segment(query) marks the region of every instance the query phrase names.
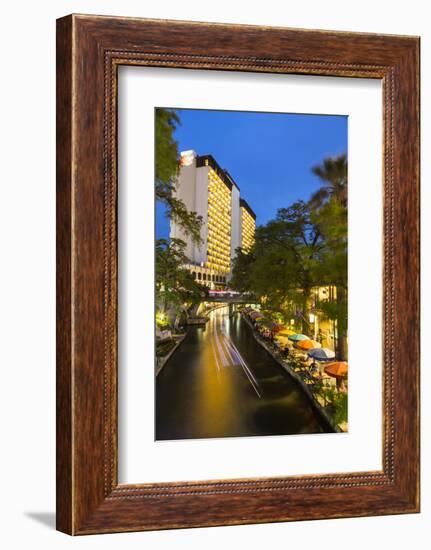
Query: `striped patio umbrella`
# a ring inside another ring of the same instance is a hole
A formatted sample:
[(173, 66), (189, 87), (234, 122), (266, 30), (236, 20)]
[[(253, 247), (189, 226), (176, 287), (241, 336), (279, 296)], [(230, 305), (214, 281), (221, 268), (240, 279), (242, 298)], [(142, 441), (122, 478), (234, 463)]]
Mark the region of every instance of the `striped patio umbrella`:
[(297, 342), (297, 347), (304, 350), (316, 349), (321, 347), (321, 344), (313, 340), (308, 339), (306, 340), (301, 340)]
[(308, 353), (308, 356), (316, 360), (321, 361), (332, 361), (335, 357), (335, 352), (331, 350), (328, 348), (315, 348), (310, 350)]
[(289, 340), (296, 342), (304, 340), (309, 340), (309, 337), (305, 335), (295, 333), (288, 336)]

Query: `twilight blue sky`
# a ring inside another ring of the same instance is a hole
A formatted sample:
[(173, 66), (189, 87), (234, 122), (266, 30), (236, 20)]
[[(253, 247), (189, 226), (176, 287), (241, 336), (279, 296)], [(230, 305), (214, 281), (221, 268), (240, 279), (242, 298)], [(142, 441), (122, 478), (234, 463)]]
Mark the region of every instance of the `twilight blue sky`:
[[(249, 204), (257, 215), (256, 224), (260, 225), (275, 218), (278, 208), (286, 207), (299, 199), (307, 200), (313, 192), (321, 186), (319, 179), (311, 173), (311, 168), (322, 161), (325, 157), (347, 152), (347, 116), (286, 114), (182, 109), (176, 109), (182, 121), (175, 134), (180, 151), (194, 149), (198, 155), (212, 154), (221, 167), (229, 172), (239, 187), (241, 195)], [(156, 209), (156, 238), (167, 238), (169, 234), (169, 221), (165, 218), (163, 208), (159, 205)]]

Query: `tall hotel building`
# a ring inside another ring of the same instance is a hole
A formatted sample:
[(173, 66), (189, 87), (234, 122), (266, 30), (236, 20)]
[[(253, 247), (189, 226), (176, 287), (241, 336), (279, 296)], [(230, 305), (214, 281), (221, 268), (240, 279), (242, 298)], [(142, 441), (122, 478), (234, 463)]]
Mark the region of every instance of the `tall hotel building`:
[(211, 155), (199, 156), (193, 151), (186, 151), (181, 153), (180, 171), (176, 187), (176, 196), (183, 201), (188, 211), (193, 211), (202, 217), (201, 244), (197, 245), (185, 234), (180, 226), (171, 220), (170, 238), (179, 238), (186, 242), (185, 253), (189, 260), (188, 268), (199, 282), (215, 289), (225, 287), (231, 273), (231, 265), (237, 248), (241, 247), (245, 253), (250, 249), (254, 242), (255, 225), (256, 215), (244, 199), (240, 197), (240, 189), (226, 170), (222, 169)]

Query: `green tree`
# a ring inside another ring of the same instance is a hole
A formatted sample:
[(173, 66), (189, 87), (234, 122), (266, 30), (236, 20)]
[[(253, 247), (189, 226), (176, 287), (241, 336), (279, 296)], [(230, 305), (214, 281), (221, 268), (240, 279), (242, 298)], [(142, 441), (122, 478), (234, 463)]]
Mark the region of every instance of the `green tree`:
[(253, 250), (248, 251), (248, 253), (244, 253), (240, 246), (235, 250), (236, 254), (232, 266), (232, 276), (230, 282), (230, 287), (242, 293), (251, 291), (252, 282), (251, 279), (251, 271), (255, 261)]
[[(271, 293), (271, 297), (279, 295), (277, 302), (283, 300), (285, 304), (290, 304), (301, 318), (302, 330), (306, 334), (309, 330), (308, 316), (310, 305), (310, 297), (312, 288), (316, 285), (316, 271), (322, 251), (322, 240), (320, 231), (311, 218), (308, 204), (302, 201), (298, 201), (289, 207), (279, 209), (275, 222), (269, 222), (259, 237), (260, 256), (263, 260), (265, 252), (272, 249), (272, 253), (266, 259), (267, 278), (271, 280), (270, 285), (274, 290), (276, 286), (284, 292)], [(281, 269), (274, 269), (277, 265)]]
[(337, 357), (342, 360), (347, 358), (347, 164), (345, 154), (338, 157), (325, 159), (321, 166), (312, 169), (325, 183), (311, 198), (308, 202), (298, 201), (287, 207), (278, 210), (276, 218), (256, 230), (254, 248), (248, 255), (238, 251), (233, 266), (232, 286), (241, 291), (252, 291), (268, 311), (282, 312), (286, 320), (296, 315), (301, 317), (301, 330), (310, 335), (309, 317), (313, 287), (332, 286), (336, 288), (336, 300), (329, 299), (316, 305), (325, 316), (337, 323), (338, 337), (336, 343)]
[(202, 217), (193, 212), (188, 211), (183, 201), (175, 196), (176, 184), (178, 173), (178, 145), (174, 137), (175, 131), (180, 123), (180, 118), (175, 110), (162, 108), (157, 108), (155, 116), (155, 189), (156, 199), (165, 205), (166, 209), (166, 216), (180, 226), (186, 236), (190, 236), (195, 243), (200, 243), (201, 240), (200, 233), (203, 221)]
[(238, 253), (234, 262), (231, 284), (235, 288), (242, 291), (247, 290), (251, 291), (259, 297), (267, 309), (284, 313), (285, 317), (300, 316), (303, 333), (309, 331), (308, 314), (311, 290), (315, 284), (315, 273), (322, 247), (322, 240), (319, 230), (312, 221), (307, 203), (299, 201), (289, 207), (280, 209), (276, 218), (256, 230), (254, 250), (249, 254)]
[[(193, 212), (188, 211), (183, 201), (176, 196), (176, 184), (178, 176), (179, 159), (178, 145), (174, 135), (180, 121), (178, 114), (174, 109), (157, 108), (155, 115), (155, 190), (156, 200), (164, 205), (167, 218), (179, 225), (185, 235), (191, 238), (194, 243), (199, 244), (201, 240), (200, 232), (203, 222), (202, 217)], [(206, 290), (194, 280), (188, 270), (184, 269), (184, 264), (188, 264), (188, 259), (185, 254), (186, 243), (180, 239), (158, 239), (156, 243), (155, 253), (156, 257), (156, 301), (159, 312), (165, 314), (169, 310), (173, 310), (178, 314), (180, 310), (200, 301), (205, 294)]]
[(311, 198), (309, 204), (312, 211), (312, 219), (322, 234), (325, 244), (320, 270), (320, 277), (336, 287), (336, 301), (321, 304), (321, 310), (330, 318), (337, 321), (337, 357), (342, 360), (347, 360), (347, 321), (348, 317), (347, 306), (348, 281), (347, 268), (347, 204), (348, 194), (347, 161), (346, 155), (341, 155), (337, 157), (324, 159), (322, 165), (313, 167), (313, 172), (321, 178), (324, 184)]
[(177, 176), (178, 156), (178, 146), (177, 142), (174, 138), (174, 134), (180, 122), (180, 118), (175, 110), (162, 108), (157, 108), (155, 115), (155, 137), (156, 151), (155, 160), (156, 190), (161, 184), (170, 182)]
[[(334, 193), (328, 195), (325, 190), (319, 203), (299, 201), (286, 208), (279, 209), (276, 219), (257, 229), (254, 248), (250, 255), (238, 254), (234, 262), (232, 284), (236, 289), (252, 291), (263, 302), (266, 309), (283, 312), (285, 319), (300, 315), (302, 332), (310, 335), (309, 318), (312, 289), (321, 286), (334, 286), (336, 299), (330, 298), (315, 305), (324, 316), (336, 322), (338, 337), (336, 343), (337, 357), (342, 360), (347, 358), (347, 211), (346, 202)], [(345, 191), (347, 183), (343, 183)]]
[(331, 200), (316, 211), (310, 211), (310, 219), (319, 232), (322, 244), (319, 257), (319, 262), (315, 267), (315, 275), (322, 285), (326, 284), (330, 285), (341, 286), (347, 290), (347, 279), (348, 275), (347, 268), (347, 209), (341, 205), (338, 201)]
[(184, 241), (177, 239), (160, 239), (156, 241), (156, 253), (157, 257), (156, 268), (156, 300), (159, 312), (166, 314), (171, 307), (176, 313), (180, 312), (182, 308), (191, 306), (200, 302), (205, 296), (207, 292), (205, 288), (195, 281), (193, 277), (189, 271), (182, 266), (188, 261), (184, 253), (185, 245)]

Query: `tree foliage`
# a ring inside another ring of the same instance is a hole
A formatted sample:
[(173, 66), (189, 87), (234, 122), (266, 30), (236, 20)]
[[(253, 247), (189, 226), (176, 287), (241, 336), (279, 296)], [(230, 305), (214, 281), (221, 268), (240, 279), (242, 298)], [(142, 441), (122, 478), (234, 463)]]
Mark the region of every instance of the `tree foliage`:
[(251, 278), (251, 270), (255, 263), (255, 258), (253, 252), (245, 253), (242, 251), (241, 247), (238, 247), (235, 252), (235, 256), (233, 263), (232, 276), (230, 282), (230, 286), (243, 293), (250, 292), (253, 282)]
[(320, 208), (316, 210), (311, 209), (310, 214), (311, 221), (318, 230), (321, 236), (322, 246), (320, 252), (320, 261), (316, 267), (316, 278), (320, 281), (322, 285), (329, 284), (327, 285), (344, 286), (347, 290), (347, 208), (343, 206), (336, 200), (332, 199), (325, 204)]
[(156, 187), (172, 181), (177, 176), (178, 158), (178, 146), (177, 142), (174, 138), (174, 134), (177, 127), (180, 123), (180, 119), (175, 110), (162, 108), (157, 108), (155, 116), (155, 142), (156, 146), (155, 165)]
[[(176, 110), (161, 108), (157, 108), (155, 118), (155, 190), (156, 200), (165, 205), (165, 214), (170, 220), (180, 226), (185, 236), (189, 236), (195, 244), (201, 242), (200, 234), (203, 221), (195, 212), (188, 211), (183, 201), (176, 196), (176, 184), (178, 176), (179, 158), (178, 145), (174, 137), (175, 132), (181, 121)], [(160, 312), (165, 313), (169, 310), (177, 313), (181, 310), (197, 303), (206, 295), (207, 290), (196, 282), (188, 270), (183, 267), (189, 261), (185, 254), (186, 244), (182, 239), (157, 239), (155, 248), (156, 262), (156, 299), (157, 307)]]
[(200, 243), (201, 240), (200, 233), (203, 221), (202, 217), (193, 212), (188, 211), (183, 201), (175, 196), (176, 184), (178, 173), (178, 159), (179, 155), (177, 142), (174, 138), (174, 134), (176, 129), (180, 123), (180, 118), (175, 110), (162, 108), (157, 108), (155, 118), (155, 189), (156, 199), (165, 205), (166, 209), (166, 216), (171, 220), (180, 225), (185, 235), (190, 237), (196, 243)]
[(324, 159), (323, 164), (313, 168), (313, 172), (323, 180), (324, 186), (310, 198), (310, 205), (313, 210), (313, 219), (325, 237), (326, 247), (323, 265), (326, 273), (331, 275), (331, 284), (336, 286), (336, 299), (320, 305), (322, 311), (331, 319), (336, 320), (338, 337), (337, 344), (337, 354), (340, 359), (347, 359), (347, 332), (348, 306), (347, 302), (348, 282), (347, 243), (347, 207), (348, 197), (347, 158), (346, 155)]
[(249, 255), (237, 256), (234, 262), (232, 284), (242, 277), (242, 271), (249, 270), (247, 289), (254, 292), (264, 303), (267, 308), (284, 312), (286, 318), (297, 316), (305, 330), (308, 321), (306, 317), (311, 290), (315, 284), (317, 269), (321, 260), (323, 246), (321, 233), (317, 225), (313, 223), (309, 206), (304, 201), (298, 201), (290, 206), (279, 210), (275, 219), (260, 227), (256, 231), (254, 248)]
[(207, 290), (195, 280), (189, 271), (182, 266), (188, 261), (184, 253), (185, 245), (184, 241), (177, 239), (160, 239), (156, 241), (156, 301), (158, 305), (159, 311), (164, 312), (171, 308), (178, 312), (183, 308), (199, 303), (206, 296)]

